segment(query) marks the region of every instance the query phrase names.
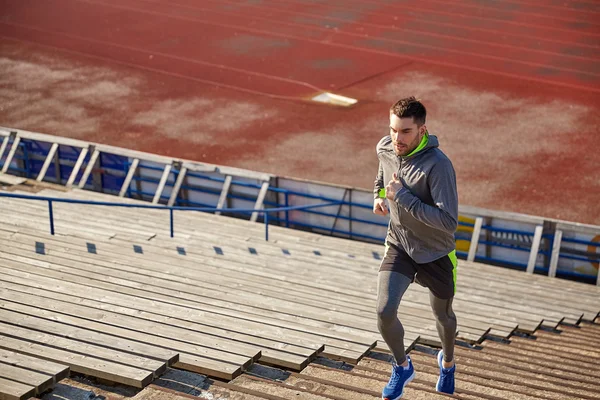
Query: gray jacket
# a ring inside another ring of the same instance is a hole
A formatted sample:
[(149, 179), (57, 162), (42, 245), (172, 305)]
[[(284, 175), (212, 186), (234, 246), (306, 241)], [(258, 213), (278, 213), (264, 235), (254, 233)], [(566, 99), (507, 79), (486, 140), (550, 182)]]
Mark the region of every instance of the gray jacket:
[(383, 137), (377, 145), (377, 154), (379, 161), (379, 168), (375, 183), (374, 194), (377, 199), (380, 189), (384, 188), (396, 172), (404, 186), (397, 193), (393, 202), (389, 201), (390, 219), (386, 241), (396, 244), (405, 250), (413, 260), (419, 263), (427, 263), (440, 258), (455, 250), (455, 241), (454, 234), (457, 228), (458, 218), (458, 198), (455, 172), (451, 161), (438, 147), (439, 143), (436, 136), (429, 135), (428, 145), (412, 156), (400, 157), (395, 154), (390, 136)]

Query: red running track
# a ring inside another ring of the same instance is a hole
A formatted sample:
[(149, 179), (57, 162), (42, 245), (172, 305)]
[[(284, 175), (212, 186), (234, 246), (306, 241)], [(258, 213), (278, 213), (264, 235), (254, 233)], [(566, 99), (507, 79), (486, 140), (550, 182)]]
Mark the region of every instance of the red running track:
[[(369, 187), (375, 164), (373, 146), (385, 134), (387, 106), (400, 95), (418, 94), (430, 108), (430, 127), (435, 129), (457, 169), (462, 203), (600, 224), (598, 160), (596, 141), (600, 87), (600, 3), (589, 1), (537, 1), (425, 0), (421, 1), (347, 0), (314, 1), (304, 0), (55, 0), (47, 3), (34, 0), (0, 0), (0, 54), (6, 66), (0, 73), (0, 124), (83, 138), (148, 151), (364, 187)], [(349, 110), (311, 104), (306, 100), (324, 89), (359, 99), (358, 105)], [(46, 74), (33, 85), (31, 74)], [(113, 82), (110, 93), (97, 87)]]

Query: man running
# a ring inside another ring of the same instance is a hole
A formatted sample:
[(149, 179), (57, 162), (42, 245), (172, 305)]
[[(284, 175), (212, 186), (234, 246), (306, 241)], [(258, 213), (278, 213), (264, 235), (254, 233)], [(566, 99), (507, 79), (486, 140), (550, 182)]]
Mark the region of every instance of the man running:
[(436, 386), (436, 391), (452, 394), (454, 390), (454, 343), (457, 324), (456, 317), (452, 309), (452, 302), (456, 288), (456, 259), (454, 234), (457, 228), (458, 216), (458, 201), (455, 172), (451, 161), (438, 147), (438, 137), (429, 134), (425, 125), (426, 110), (422, 103), (412, 97), (399, 100), (390, 108), (390, 135), (381, 139), (377, 146), (379, 165), (374, 191), (374, 214), (390, 215), (385, 252), (379, 271), (377, 308), (378, 328), (394, 357), (390, 379), (382, 393), (382, 398), (392, 400), (401, 398), (404, 388), (416, 375), (409, 356), (405, 352), (403, 327), (397, 316), (398, 308), (403, 295), (411, 283), (415, 281), (429, 289), (430, 302), (436, 321), (437, 330), (442, 344), (442, 350), (438, 354), (438, 365), (441, 373)]

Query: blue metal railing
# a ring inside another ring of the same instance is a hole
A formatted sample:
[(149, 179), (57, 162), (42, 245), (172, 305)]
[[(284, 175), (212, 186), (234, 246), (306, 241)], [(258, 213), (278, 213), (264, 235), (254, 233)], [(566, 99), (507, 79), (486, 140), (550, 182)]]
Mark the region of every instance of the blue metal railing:
[(600, 248), (600, 243), (591, 241), (578, 239), (570, 238), (564, 238), (563, 236), (562, 241), (564, 242), (580, 244), (589, 246), (596, 247)]
[[(287, 227), (292, 225), (301, 226), (299, 222), (290, 220), (290, 211), (299, 211), (328, 218), (332, 218), (380, 227), (386, 227), (386, 223), (331, 213), (325, 210), (313, 210), (307, 207), (298, 209), (289, 208), (290, 197), (295, 196), (310, 200), (318, 200), (336, 206), (342, 205), (365, 210), (371, 209), (373, 205), (349, 201), (345, 199), (340, 200), (329, 197), (300, 192), (283, 188), (269, 187), (269, 192), (283, 195), (282, 207), (266, 199), (264, 205), (269, 206), (275, 205), (284, 215), (285, 219), (275, 218), (272, 214), (269, 219)], [(131, 162), (127, 157), (120, 156), (107, 153), (102, 153), (98, 159), (101, 183), (101, 187), (106, 191), (114, 192), (109, 186), (121, 187)], [(23, 174), (28, 178), (34, 178), (42, 165), (42, 161), (35, 160), (31, 157), (34, 152), (37, 156), (46, 156), (49, 149), (41, 146), (34, 140), (22, 139), (17, 153), (12, 160), (21, 160), (26, 168), (21, 169), (11, 164), (10, 170), (19, 174)], [(338, 235), (354, 237), (372, 241), (383, 241), (385, 236), (360, 235), (350, 229), (340, 229), (333, 225), (333, 232), (330, 226), (327, 230)], [(51, 163), (47, 175), (49, 181), (54, 181), (53, 175), (61, 176), (57, 181), (60, 185), (71, 173), (73, 167), (60, 163), (58, 172), (54, 170), (55, 164)], [(71, 146), (60, 145), (57, 152), (59, 158), (73, 162), (77, 159), (79, 150)], [(221, 183), (225, 181), (225, 177), (218, 176), (197, 172), (188, 172), (187, 177)], [(204, 187), (194, 187), (183, 184), (181, 189), (219, 195), (220, 191)], [(152, 198), (154, 194), (135, 189), (130, 185), (127, 189), (127, 197), (139, 196)], [(232, 185), (255, 189), (260, 189), (262, 185), (233, 178)], [(160, 179), (155, 178), (132, 176), (132, 182), (149, 183), (158, 185)], [(172, 169), (170, 178), (165, 185), (165, 189), (172, 188), (178, 171)], [(161, 172), (165, 169), (151, 165), (140, 165), (140, 169)], [(237, 200), (251, 200), (244, 196), (228, 193), (227, 198)], [(175, 205), (187, 204), (194, 205), (194, 201), (181, 199), (177, 196)], [(301, 227), (322, 230), (323, 227), (304, 223)], [(160, 200), (166, 200), (170, 197), (163, 193)], [(123, 176), (112, 173), (112, 170), (116, 171), (121, 170)], [(80, 179), (83, 171), (79, 171), (76, 182)], [(85, 185), (89, 184), (92, 179), (90, 174)], [(239, 209), (227, 209), (228, 212), (235, 212)], [(207, 210), (213, 211), (216, 209), (208, 207)], [(88, 154), (86, 161), (92, 155)]]
[[(331, 205), (342, 205), (372, 210), (372, 205), (347, 201), (348, 200), (340, 200), (329, 197), (299, 192), (288, 189), (269, 187), (268, 191), (272, 193), (280, 193), (284, 195), (284, 201), (285, 207), (288, 207), (290, 196), (297, 196), (305, 199), (318, 200), (334, 203)], [(310, 214), (371, 225), (376, 226), (386, 227), (387, 223), (378, 222), (354, 217), (349, 217), (328, 212), (316, 211), (309, 209), (301, 209), (300, 211)], [(290, 221), (288, 212), (293, 210), (281, 208), (282, 212), (285, 212), (285, 219), (277, 218), (275, 219), (284, 226), (289, 227), (293, 225), (322, 230), (321, 226), (306, 224), (301, 224), (296, 221)], [(225, 177), (215, 176), (194, 172), (188, 172), (186, 177), (221, 183), (225, 182)], [(353, 232), (341, 229), (334, 229), (332, 232), (342, 235), (361, 237), (365, 239), (383, 242), (385, 236), (379, 237), (367, 235), (360, 235)], [(201, 188), (183, 184), (180, 189), (212, 194), (219, 197), (221, 190), (205, 187)], [(242, 180), (233, 179), (231, 184), (237, 186), (255, 189), (260, 189), (262, 185), (254, 183), (246, 182)], [(132, 182), (143, 182), (158, 185), (160, 181), (160, 178), (132, 176)], [(132, 189), (128, 187), (128, 195), (132, 194), (145, 196), (152, 198), (154, 194), (142, 190)], [(175, 178), (178, 171), (172, 169), (171, 173), (173, 176), (169, 178), (165, 184), (165, 189), (174, 187)], [(254, 201), (245, 196), (228, 193), (226, 198), (249, 201)], [(163, 168), (141, 164), (140, 169), (162, 172)], [(194, 204), (194, 202), (189, 200), (183, 201), (177, 198), (175, 203), (181, 203)], [(163, 193), (160, 200), (166, 200), (171, 196)], [(265, 205), (280, 205), (265, 200)], [(230, 211), (235, 211), (235, 209), (227, 209)], [(128, 166), (130, 162), (124, 163)], [(325, 229), (331, 231), (332, 228)], [(124, 170), (128, 170), (127, 166)]]
[(55, 235), (53, 203), (62, 203), (101, 206), (129, 208), (152, 209), (169, 210), (170, 220), (170, 235), (174, 238), (174, 211), (178, 211), (221, 212), (258, 213), (264, 215), (265, 231), (265, 240), (269, 241), (269, 213), (286, 211), (310, 209), (335, 205), (340, 205), (336, 202), (307, 205), (265, 209), (246, 209), (240, 208), (236, 209), (226, 208), (205, 207), (197, 208), (189, 207), (134, 204), (105, 202), (82, 200), (64, 199), (51, 197), (35, 196), (7, 193), (0, 193), (0, 197), (2, 197), (40, 201), (44, 201), (48, 203), (50, 227), (50, 234)]
[[(266, 223), (266, 237), (268, 233), (268, 223), (297, 228), (315, 230), (319, 232), (371, 241), (382, 242), (385, 236), (379, 237), (379, 227), (385, 227), (387, 223), (365, 217), (364, 211), (372, 208), (372, 204), (354, 202), (345, 197), (340, 200), (325, 196), (301, 192), (285, 188), (269, 187), (269, 193), (274, 194), (276, 199), (267, 197), (264, 202), (264, 207), (277, 207), (264, 210), (240, 208), (217, 209), (201, 202), (196, 198), (184, 198), (177, 196), (174, 208), (158, 205), (145, 207), (170, 210), (171, 226), (173, 222), (172, 212), (176, 210), (205, 211), (209, 212), (220, 211), (231, 213), (247, 214), (257, 212), (264, 216)], [(530, 251), (534, 233), (525, 230), (505, 228), (483, 225), (482, 228), (491, 233), (489, 237), (478, 242), (490, 249), (507, 249), (523, 254)], [(97, 171), (100, 181), (99, 185), (105, 193), (118, 193), (132, 161), (126, 157), (102, 152), (99, 158)], [(36, 140), (21, 139), (18, 150), (14, 156), (10, 171), (29, 178), (34, 178), (41, 168), (44, 160), (39, 158), (47, 155), (50, 145), (40, 145)], [(58, 183), (63, 183), (74, 167), (61, 161), (73, 162), (77, 159), (80, 149), (71, 146), (60, 145), (57, 154), (59, 164), (51, 163), (47, 172), (48, 180), (53, 181), (55, 175)], [(160, 179), (151, 177), (134, 175), (132, 181), (141, 185), (137, 190), (134, 185), (129, 185), (126, 197), (145, 198), (153, 198), (154, 194), (144, 191), (144, 183), (157, 185)], [(560, 257), (577, 261), (600, 262), (600, 256), (571, 253), (569, 247), (561, 249)], [(194, 185), (182, 185), (180, 189), (198, 193), (219, 195), (221, 191), (195, 181)], [(303, 215), (322, 217), (322, 220), (333, 219), (332, 225), (298, 221), (289, 214), (294, 210), (300, 211)], [(187, 171), (188, 177), (215, 183), (225, 182), (225, 176), (215, 176), (208, 173)], [(487, 257), (478, 255), (475, 260), (517, 266), (525, 265), (499, 256)], [(538, 252), (549, 258), (554, 239), (554, 233), (545, 233), (542, 237), (544, 244)], [(359, 215), (341, 215), (321, 207), (344, 205), (359, 211)], [(174, 181), (179, 172), (173, 167), (160, 200), (165, 200), (171, 197), (166, 194), (174, 185)], [(294, 197), (322, 202), (327, 204), (293, 207), (289, 206)], [(262, 185), (233, 177), (232, 185), (243, 188), (260, 189)], [(352, 222), (373, 227), (374, 234), (359, 234), (352, 227)], [(563, 242), (576, 245), (599, 246), (596, 242), (578, 239), (562, 238)], [(254, 202), (247, 195), (236, 193), (228, 193), (227, 198), (242, 201)], [(162, 172), (164, 168), (152, 165), (140, 164), (140, 169)], [(458, 226), (472, 228), (475, 224), (461, 221)], [(1, 168), (6, 158), (7, 151), (0, 161)], [(88, 185), (92, 183), (92, 174), (84, 184)], [(467, 252), (457, 252), (459, 256), (466, 258)], [(51, 202), (49, 202), (49, 214), (53, 214)], [(82, 175), (82, 171), (78, 171), (77, 180)], [(456, 239), (471, 240), (464, 236)], [(342, 226), (337, 225), (338, 220), (343, 222)], [(90, 158), (92, 154), (87, 154), (86, 161)], [(273, 215), (271, 212), (282, 213)], [(349, 229), (345, 226), (349, 222)]]

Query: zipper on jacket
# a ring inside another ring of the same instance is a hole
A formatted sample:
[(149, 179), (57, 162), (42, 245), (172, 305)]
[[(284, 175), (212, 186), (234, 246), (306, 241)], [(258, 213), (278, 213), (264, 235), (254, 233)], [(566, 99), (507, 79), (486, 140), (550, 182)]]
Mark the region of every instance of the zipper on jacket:
[[(394, 203), (397, 209), (398, 217), (400, 225), (402, 225), (402, 215), (403, 213), (397, 201), (394, 201)], [(401, 181), (402, 175), (403, 160), (402, 157), (398, 157), (400, 166), (399, 170), (397, 172), (398, 179), (400, 179)]]

